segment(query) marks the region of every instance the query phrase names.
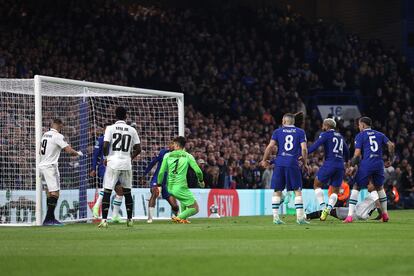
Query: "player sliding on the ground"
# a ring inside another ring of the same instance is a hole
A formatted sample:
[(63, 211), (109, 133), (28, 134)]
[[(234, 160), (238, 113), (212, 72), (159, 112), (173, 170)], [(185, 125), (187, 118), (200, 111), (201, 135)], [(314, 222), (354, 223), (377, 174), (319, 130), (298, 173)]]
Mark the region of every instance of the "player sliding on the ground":
[(117, 122), (112, 125), (107, 127), (105, 131), (103, 151), (106, 159), (107, 166), (104, 177), (103, 185), (104, 189), (104, 193), (102, 201), (102, 220), (99, 226), (105, 228), (108, 226), (107, 222), (107, 218), (110, 205), (110, 199), (112, 191), (117, 183), (119, 182), (122, 187), (125, 199), (125, 203), (127, 214), (127, 226), (132, 226), (133, 224), (132, 215), (133, 201), (131, 193), (132, 185), (132, 161), (141, 151), (140, 141), (136, 129), (126, 124), (127, 110), (122, 107), (117, 107), (115, 111)]
[(371, 180), (377, 190), (381, 207), (383, 222), (387, 222), (389, 218), (387, 211), (387, 197), (383, 187), (384, 179), (384, 164), (382, 150), (383, 146), (388, 145), (389, 162), (393, 162), (394, 158), (394, 145), (383, 133), (371, 129), (372, 121), (369, 117), (361, 117), (358, 122), (360, 132), (355, 139), (355, 149), (354, 156), (351, 163), (355, 166), (359, 165), (355, 178), (355, 181), (349, 202), (349, 208), (348, 215), (344, 222), (350, 224), (353, 220), (353, 216), (359, 196), (359, 191), (361, 187), (367, 187), (369, 181)]
[[(323, 209), (320, 218), (323, 222), (328, 216), (338, 200), (338, 195), (344, 176), (344, 161), (347, 161), (349, 157), (349, 149), (341, 134), (335, 131), (336, 123), (334, 119), (328, 118), (323, 121), (322, 130), (323, 130), (318, 139), (309, 149), (309, 154), (317, 150), (322, 144), (324, 147), (325, 159), (324, 163), (320, 168), (314, 181), (315, 194), (321, 209)], [(322, 187), (328, 183), (332, 188), (332, 192), (328, 200), (328, 206), (325, 206), (324, 197)]]
[[(100, 135), (96, 141), (95, 146), (93, 151), (92, 164), (92, 169), (90, 173), (90, 177), (94, 177), (98, 176), (98, 180), (100, 185), (102, 185), (103, 180), (106, 168), (104, 161), (103, 149), (104, 141), (104, 134)], [(117, 182), (115, 188), (116, 195), (113, 201), (112, 222), (119, 223), (121, 219), (120, 220), (119, 211), (122, 203), (123, 195), (123, 191), (121, 186)], [(102, 200), (104, 193), (104, 189), (102, 188), (99, 193), (99, 195), (95, 204), (92, 209), (94, 218), (99, 218), (99, 211), (101, 206)], [(107, 125), (105, 125), (105, 132)]]
[(63, 225), (57, 219), (56, 221), (54, 212), (58, 201), (60, 188), (60, 174), (58, 168), (58, 161), (62, 149), (69, 154), (73, 156), (83, 156), (82, 151), (75, 151), (68, 143), (64, 141), (64, 136), (60, 133), (63, 127), (63, 122), (59, 119), (54, 119), (52, 124), (50, 130), (43, 134), (40, 147), (40, 164), (39, 162), (40, 175), (42, 183), (47, 185), (47, 213), (43, 225)]
[(192, 192), (189, 190), (187, 182), (187, 173), (189, 166), (193, 169), (196, 174), (198, 180), (201, 187), (204, 187), (203, 174), (192, 155), (186, 152), (184, 149), (186, 142), (185, 137), (180, 136), (173, 139), (173, 150), (165, 155), (158, 175), (158, 186), (160, 190), (166, 173), (168, 174), (167, 183), (168, 192), (173, 196), (180, 201), (181, 211), (177, 217), (173, 217), (172, 220), (177, 223), (189, 223), (188, 218), (198, 213), (199, 209), (197, 202)]
[(295, 122), (295, 118), (293, 114), (288, 113), (283, 116), (282, 123), (282, 127), (275, 130), (269, 143), (265, 150), (261, 165), (264, 167), (268, 167), (271, 153), (275, 146), (277, 149), (277, 154), (275, 162), (275, 166), (272, 177), (272, 188), (274, 188), (274, 192), (272, 198), (273, 222), (276, 224), (284, 224), (284, 222), (279, 219), (279, 208), (281, 201), (282, 192), (285, 188), (289, 191), (295, 190), (295, 205), (298, 224), (309, 224), (304, 218), (302, 191), (302, 175), (298, 160), (299, 156), (302, 156), (304, 165), (306, 170), (310, 170), (307, 164), (307, 151), (306, 136), (304, 130), (294, 126)]
[[(157, 186), (158, 175), (163, 159), (166, 153), (170, 152), (173, 148), (173, 144), (169, 144), (169, 149), (162, 148), (159, 153), (157, 157), (152, 160), (147, 167), (144, 172), (144, 176), (148, 174), (157, 163), (157, 167), (155, 171), (151, 180), (151, 197), (148, 204), (148, 218), (147, 223), (152, 223), (156, 200), (159, 195), (158, 184)], [(176, 199), (169, 194), (166, 183), (167, 181), (167, 173), (166, 173), (163, 180), (162, 185), (161, 194), (162, 192), (162, 198), (168, 201), (172, 209), (173, 216), (178, 216), (179, 208)]]
[[(353, 220), (367, 220), (372, 214), (376, 209), (376, 202), (378, 199), (378, 193), (374, 191), (374, 192), (369, 193), (367, 197), (361, 202), (356, 205), (354, 214), (353, 215)], [(335, 207), (330, 210), (328, 214), (340, 220), (344, 220), (348, 215), (349, 207)], [(306, 213), (306, 218), (310, 220), (311, 219), (320, 218), (324, 211), (317, 211), (307, 214)]]

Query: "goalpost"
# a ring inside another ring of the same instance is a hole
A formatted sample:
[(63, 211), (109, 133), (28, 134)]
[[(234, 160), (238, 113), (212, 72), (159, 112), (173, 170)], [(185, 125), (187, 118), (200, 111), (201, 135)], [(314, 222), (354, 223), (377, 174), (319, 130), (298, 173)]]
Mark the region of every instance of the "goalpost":
[[(92, 154), (97, 137), (103, 133), (105, 124), (115, 122), (114, 109), (118, 106), (125, 106), (128, 111), (127, 123), (135, 125), (141, 140), (142, 152), (137, 161), (133, 161), (133, 188), (141, 187), (138, 181), (150, 159), (175, 136), (184, 134), (184, 97), (182, 93), (171, 92), (137, 88), (36, 75), (33, 79), (0, 79), (0, 225), (41, 225), (46, 210), (45, 195), (39, 175), (40, 145), (42, 134), (49, 129), (51, 121), (55, 118), (62, 118), (64, 125), (62, 133), (72, 147), (86, 154), (82, 158), (72, 157), (62, 151), (59, 163), (61, 186), (60, 199), (61, 203), (60, 208), (66, 208), (65, 217), (56, 217), (63, 221), (79, 221), (92, 219), (92, 212), (89, 205), (93, 204), (98, 179), (89, 176), (92, 166)], [(143, 187), (149, 187), (147, 181)]]

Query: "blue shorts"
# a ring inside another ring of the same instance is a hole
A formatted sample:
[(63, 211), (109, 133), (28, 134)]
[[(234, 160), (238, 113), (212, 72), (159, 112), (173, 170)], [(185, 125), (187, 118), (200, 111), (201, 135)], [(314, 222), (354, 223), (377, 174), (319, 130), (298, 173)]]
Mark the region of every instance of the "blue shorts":
[(103, 181), (104, 175), (105, 175), (106, 167), (104, 165), (100, 165), (99, 167), (98, 165), (98, 169), (97, 173), (100, 183), (104, 182)]
[(324, 166), (321, 166), (317, 174), (317, 179), (324, 184), (328, 184), (335, 187), (340, 187), (342, 183), (344, 176), (344, 169), (342, 168), (337, 168), (326, 166), (322, 165)]
[(357, 172), (355, 178), (355, 182), (358, 186), (363, 188), (367, 186), (370, 180), (371, 180), (374, 185), (378, 187), (383, 185), (385, 179), (384, 176), (384, 168), (381, 167), (377, 168), (370, 168), (360, 167)]
[(283, 191), (286, 187), (287, 191), (301, 190), (302, 188), (302, 175), (301, 171), (299, 167), (275, 167), (273, 171), (273, 173), (271, 183), (271, 187), (276, 191)]
[[(162, 186), (161, 195), (163, 199), (167, 199), (171, 196), (168, 191), (165, 179), (167, 178), (164, 178), (164, 180), (161, 186), (161, 188)], [(154, 176), (151, 180), (151, 189), (158, 186), (157, 184), (157, 180), (158, 180), (156, 176)]]

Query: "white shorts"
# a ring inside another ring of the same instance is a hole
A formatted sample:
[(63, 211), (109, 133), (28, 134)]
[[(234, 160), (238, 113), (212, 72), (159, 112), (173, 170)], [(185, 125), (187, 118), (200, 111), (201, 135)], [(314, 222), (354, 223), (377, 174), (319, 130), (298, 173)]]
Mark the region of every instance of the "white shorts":
[(103, 187), (104, 189), (113, 190), (116, 184), (118, 183), (124, 188), (131, 189), (132, 187), (132, 170), (117, 170), (113, 169), (108, 166), (106, 169), (103, 181)]
[(49, 192), (53, 192), (61, 190), (60, 189), (60, 175), (57, 164), (55, 165), (50, 165), (40, 168), (40, 174), (42, 185), (46, 185)]

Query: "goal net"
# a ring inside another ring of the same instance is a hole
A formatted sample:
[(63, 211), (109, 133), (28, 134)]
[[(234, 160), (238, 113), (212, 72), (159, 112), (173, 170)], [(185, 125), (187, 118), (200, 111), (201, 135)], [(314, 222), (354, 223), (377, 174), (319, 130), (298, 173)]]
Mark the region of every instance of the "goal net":
[[(96, 140), (104, 131), (105, 124), (115, 122), (114, 111), (117, 106), (125, 106), (128, 111), (127, 123), (135, 126), (141, 139), (142, 154), (133, 163), (133, 188), (148, 188), (149, 181), (138, 182), (138, 178), (142, 176), (146, 166), (153, 157), (175, 136), (184, 134), (184, 121), (183, 94), (177, 93), (135, 88), (64, 79), (36, 75), (34, 79), (0, 79), (0, 225), (40, 225), (46, 213), (46, 196), (39, 175), (38, 167), (41, 135), (48, 130), (53, 119), (60, 118), (64, 124), (62, 132), (67, 142), (75, 149), (86, 154), (82, 157), (72, 157), (62, 151), (59, 161), (60, 181), (61, 185), (60, 196), (55, 213), (56, 218), (62, 222), (92, 220), (92, 208), (97, 196), (97, 189), (102, 187), (99, 179), (91, 176), (93, 152)], [(135, 198), (134, 211), (145, 208), (147, 198)], [(143, 179), (149, 180), (149, 176)]]

